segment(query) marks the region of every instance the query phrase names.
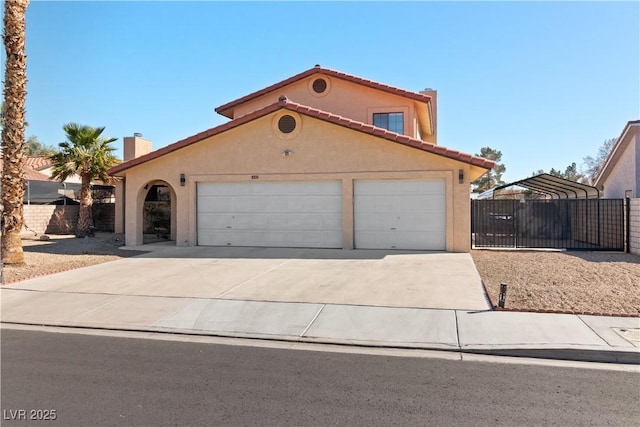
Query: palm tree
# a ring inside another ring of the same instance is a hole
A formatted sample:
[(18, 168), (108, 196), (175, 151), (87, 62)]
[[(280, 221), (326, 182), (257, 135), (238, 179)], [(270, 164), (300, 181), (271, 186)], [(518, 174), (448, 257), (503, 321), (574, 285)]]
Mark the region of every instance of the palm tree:
[[(0, 128), (2, 128), (4, 127), (5, 117), (5, 112), (4, 101), (1, 105), (0, 103)], [(25, 128), (26, 127), (29, 125), (27, 121), (25, 119), (24, 124)]]
[(24, 255), (22, 247), (21, 233), (24, 222), (23, 211), (24, 186), (23, 171), (23, 155), (25, 116), (26, 85), (25, 16), (28, 0), (5, 0), (4, 5), (4, 33), (3, 38), (6, 54), (3, 98), (4, 102), (1, 137), (3, 169), (2, 174), (2, 189), (1, 242), (2, 262), (9, 264), (24, 264)]
[(59, 144), (59, 152), (49, 156), (53, 163), (52, 178), (62, 182), (71, 176), (76, 175), (81, 178), (81, 189), (79, 214), (76, 232), (76, 237), (86, 237), (90, 232), (93, 224), (92, 217), (92, 201), (91, 180), (99, 179), (105, 182), (112, 182), (113, 178), (107, 175), (106, 171), (120, 162), (114, 155), (115, 148), (109, 145), (118, 138), (105, 138), (101, 137), (104, 127), (94, 128), (70, 122), (63, 127), (68, 140)]

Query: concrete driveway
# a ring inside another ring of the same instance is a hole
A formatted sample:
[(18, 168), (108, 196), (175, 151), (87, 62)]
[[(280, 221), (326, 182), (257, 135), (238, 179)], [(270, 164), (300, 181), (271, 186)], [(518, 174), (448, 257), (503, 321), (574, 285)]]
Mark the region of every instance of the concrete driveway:
[(311, 303), (472, 310), (486, 310), (490, 308), (473, 261), (469, 254), (434, 252), (410, 252), (366, 250), (202, 247), (183, 248), (146, 245), (143, 250), (155, 250), (147, 254), (12, 284), (11, 288), (48, 291), (100, 294), (201, 298), (260, 301)]

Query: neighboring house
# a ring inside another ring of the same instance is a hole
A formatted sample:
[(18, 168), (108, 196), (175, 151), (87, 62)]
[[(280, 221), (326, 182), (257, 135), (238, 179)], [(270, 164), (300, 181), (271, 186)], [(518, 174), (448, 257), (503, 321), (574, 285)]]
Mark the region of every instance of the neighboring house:
[[(63, 184), (59, 182), (50, 180), (51, 161), (45, 156), (25, 156), (23, 162), (23, 168), (25, 184), (24, 204), (58, 204), (73, 203), (74, 190), (79, 190), (80, 186), (73, 181)], [(0, 162), (0, 172), (2, 169), (2, 162)], [(68, 197), (65, 200), (64, 194)]]
[(618, 138), (595, 181), (594, 185), (603, 192), (605, 198), (640, 198), (640, 120), (628, 122), (619, 138)]
[(170, 194), (170, 235), (178, 246), (235, 246), (445, 250), (466, 253), (470, 250), (470, 184), (493, 167), (494, 162), (437, 145), (435, 91), (411, 92), (321, 67), (317, 66), (295, 76), (216, 108), (216, 112), (232, 120), (150, 153), (150, 142), (138, 136), (124, 138), (125, 161), (107, 172), (123, 178), (116, 187), (116, 232), (124, 232), (126, 245), (143, 244), (143, 213), (149, 193), (163, 189)]
[[(76, 174), (69, 177), (63, 182), (51, 179), (53, 166), (51, 161), (48, 156), (25, 156), (23, 160), (23, 167), (25, 183), (25, 187), (24, 204), (78, 204), (75, 200), (79, 198), (81, 184), (81, 180)], [(92, 187), (96, 196), (103, 196), (98, 201), (104, 203), (114, 203), (113, 190), (113, 185), (106, 185), (98, 180), (92, 183)], [(0, 171), (2, 171), (3, 164), (0, 160)]]

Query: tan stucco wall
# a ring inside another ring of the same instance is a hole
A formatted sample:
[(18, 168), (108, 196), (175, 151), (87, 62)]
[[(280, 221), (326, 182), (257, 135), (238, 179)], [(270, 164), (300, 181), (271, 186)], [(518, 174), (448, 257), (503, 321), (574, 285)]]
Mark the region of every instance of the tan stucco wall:
[(619, 156), (614, 164), (610, 165), (610, 169), (607, 177), (603, 182), (604, 198), (623, 198), (627, 190), (631, 191), (630, 197), (639, 197), (640, 183), (640, 147), (640, 134), (630, 135), (631, 139), (625, 149)]
[(150, 141), (138, 136), (134, 136), (130, 137), (124, 137), (123, 144), (123, 160), (126, 161), (136, 158), (149, 153), (152, 151), (152, 145), (151, 141)]
[[(291, 101), (315, 108), (365, 123), (372, 124), (372, 113), (393, 112), (404, 112), (404, 134), (436, 144), (435, 135), (419, 134), (417, 124), (418, 116), (417, 112), (418, 102), (396, 95), (321, 74), (315, 74), (293, 83), (285, 88), (259, 97), (239, 106), (234, 109), (234, 118), (237, 118), (277, 102), (280, 96), (285, 95)], [(328, 83), (328, 89), (321, 95), (316, 94), (311, 87), (311, 83), (318, 78), (324, 78)], [(427, 111), (426, 105), (421, 105), (422, 110)]]
[[(77, 183), (77, 184), (81, 183), (81, 179), (80, 176), (74, 174), (74, 175), (69, 176), (64, 182), (69, 183)], [(53, 166), (49, 167), (38, 170), (41, 174), (51, 177), (53, 172)]]
[[(440, 156), (415, 149), (285, 110), (281, 110), (271, 114), (125, 171), (126, 177), (125, 203), (126, 209), (125, 232), (127, 245), (142, 244), (142, 205), (146, 191), (143, 187), (152, 181), (161, 180), (170, 185), (175, 193), (175, 237), (177, 246), (196, 246), (196, 186), (198, 182), (231, 182), (258, 181), (327, 180), (343, 180), (343, 248), (353, 248), (353, 179), (444, 179), (447, 193), (447, 238), (446, 247), (448, 251), (467, 252), (470, 247), (470, 230), (469, 165)], [(277, 120), (285, 113), (297, 117), (299, 126), (290, 139), (282, 138), (276, 127)], [(458, 184), (458, 169), (464, 169), (465, 184)], [(183, 172), (186, 178), (186, 185), (180, 187), (180, 176)], [(284, 157), (283, 151), (289, 149), (294, 154)]]

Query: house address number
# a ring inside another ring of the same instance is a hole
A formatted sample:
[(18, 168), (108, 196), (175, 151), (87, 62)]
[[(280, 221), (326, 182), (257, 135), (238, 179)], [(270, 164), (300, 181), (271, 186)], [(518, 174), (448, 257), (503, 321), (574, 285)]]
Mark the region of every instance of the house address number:
[(259, 177), (258, 175), (252, 175), (251, 178), (252, 180), (256, 180), (260, 178)]

